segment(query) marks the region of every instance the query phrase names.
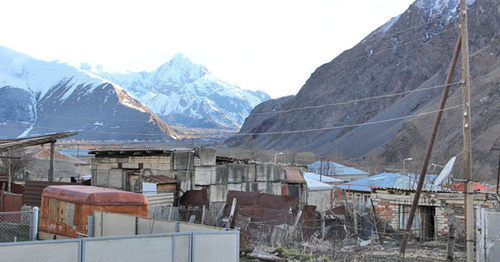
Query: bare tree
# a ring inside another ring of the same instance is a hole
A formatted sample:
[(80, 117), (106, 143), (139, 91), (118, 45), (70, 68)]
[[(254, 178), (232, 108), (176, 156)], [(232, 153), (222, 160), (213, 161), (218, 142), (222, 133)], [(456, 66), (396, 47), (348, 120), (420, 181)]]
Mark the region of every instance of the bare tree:
[(11, 172), (13, 176), (13, 180), (24, 180), (25, 171), (29, 166), (31, 162), (31, 159), (24, 149), (14, 149), (9, 152), (5, 152), (1, 155), (11, 157), (19, 157), (19, 159), (3, 158), (0, 159), (0, 173), (9, 173), (9, 163), (11, 167)]

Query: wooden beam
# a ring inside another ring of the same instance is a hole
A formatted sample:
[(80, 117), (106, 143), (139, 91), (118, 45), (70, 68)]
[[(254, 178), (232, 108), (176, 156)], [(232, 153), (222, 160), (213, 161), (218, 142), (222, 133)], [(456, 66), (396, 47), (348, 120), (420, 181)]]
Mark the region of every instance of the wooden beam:
[(0, 152), (6, 152), (9, 148), (12, 149), (21, 148), (30, 146), (39, 145), (50, 143), (59, 139), (76, 135), (78, 135), (78, 132), (66, 132), (60, 133), (53, 134), (34, 137), (20, 139), (2, 140), (3, 143), (0, 144)]

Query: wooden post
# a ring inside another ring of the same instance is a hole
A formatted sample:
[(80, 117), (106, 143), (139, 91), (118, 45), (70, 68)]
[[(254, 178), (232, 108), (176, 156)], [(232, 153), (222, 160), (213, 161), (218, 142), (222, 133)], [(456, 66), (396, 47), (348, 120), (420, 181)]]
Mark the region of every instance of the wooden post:
[(302, 214), (302, 210), (299, 210), (297, 213), (295, 220), (294, 219), (294, 223), (293, 225), (295, 229), (299, 221)]
[(372, 200), (370, 197), (371, 208), (374, 218), (376, 238), (377, 238), (377, 242), (381, 243), (380, 242), (380, 237), (378, 229), (378, 221), (375, 208), (374, 209), (374, 205)]
[(358, 235), (358, 224), (357, 213), (354, 207), (353, 212), (354, 227), (354, 231), (355, 235)]
[(447, 98), (449, 89), (460, 51), (461, 41), (462, 37), (460, 36), (457, 41), (455, 48), (455, 50), (449, 70), (444, 89), (441, 98), (438, 112), (435, 119), (434, 124), (431, 135), (428, 145), (420, 175), (419, 180), (412, 204), (409, 216), (407, 222), (405, 233), (404, 231), (400, 252), (403, 257), (404, 257), (405, 252), (409, 234), (410, 234), (413, 221), (419, 199), (425, 178), (426, 173), (433, 147), (435, 138), (436, 138), (439, 125)]
[(50, 144), (50, 165), (48, 177), (48, 181), (53, 182), (54, 180), (54, 173), (55, 159), (54, 155), (55, 147), (55, 141), (52, 141)]
[(234, 219), (234, 215), (237, 202), (237, 199), (235, 198), (233, 198), (231, 209), (230, 215), (228, 221), (229, 227), (232, 228), (233, 228), (234, 224), (233, 223)]
[[(7, 192), (10, 193), (11, 193), (12, 174), (12, 162), (11, 158), (8, 158), (8, 183), (7, 188), (8, 188)], [(11, 156), (11, 150), (9, 147), (8, 152), (8, 156)]]
[(324, 235), (325, 225), (325, 212), (322, 211), (320, 212), (321, 216), (321, 239), (324, 240), (324, 237), (325, 233)]
[(451, 223), (449, 228), (448, 243), (447, 250), (447, 254), (446, 261), (449, 262), (455, 261), (454, 260), (454, 254), (455, 236), (455, 227), (453, 223)]
[(463, 178), (469, 180), (466, 187), (464, 203), (465, 201), (466, 242), (467, 262), (474, 261), (474, 241), (473, 243), (474, 228), (473, 199), (474, 197), (472, 189), (471, 162), (471, 124), (470, 120), (471, 116), (470, 103), (470, 88), (469, 65), (468, 34), (467, 11), (467, 0), (460, 0), (460, 24), (461, 46), (462, 87), (462, 99), (463, 141)]
[(204, 223), (205, 217), (205, 213), (206, 209), (205, 205), (203, 205), (202, 212), (201, 223), (199, 223), (203, 225)]

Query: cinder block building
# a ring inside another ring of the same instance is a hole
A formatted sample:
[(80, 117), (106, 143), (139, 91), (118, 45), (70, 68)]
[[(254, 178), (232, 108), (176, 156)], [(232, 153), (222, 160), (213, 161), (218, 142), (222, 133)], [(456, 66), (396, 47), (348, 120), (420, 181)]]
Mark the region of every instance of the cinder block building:
[[(143, 192), (143, 183), (155, 180), (147, 178), (158, 176), (165, 176), (178, 181), (178, 189), (181, 194), (189, 190), (195, 190), (206, 189), (210, 203), (225, 203), (227, 192), (231, 190), (251, 192), (259, 192), (281, 195), (291, 192), (305, 200), (305, 185), (300, 187), (301, 183), (305, 184), (305, 180), (288, 182), (287, 177), (287, 171), (279, 165), (260, 163), (256, 163), (246, 160), (217, 156), (214, 148), (197, 147), (199, 148), (192, 148), (162, 149), (158, 148), (138, 149), (131, 148), (127, 149), (104, 149), (89, 151), (96, 156), (92, 160), (92, 186), (112, 188), (136, 192)], [(289, 172), (300, 173), (300, 168), (292, 167)], [(287, 190), (290, 182), (290, 188), (295, 190)]]

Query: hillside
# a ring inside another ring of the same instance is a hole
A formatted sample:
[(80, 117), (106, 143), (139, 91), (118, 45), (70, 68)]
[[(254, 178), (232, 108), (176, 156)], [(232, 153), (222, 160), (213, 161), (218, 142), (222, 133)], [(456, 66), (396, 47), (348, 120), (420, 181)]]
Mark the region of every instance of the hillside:
[[(380, 27), (351, 49), (344, 52), (330, 62), (319, 67), (306, 82), (297, 95), (286, 99), (269, 101), (255, 108), (245, 122), (239, 134), (229, 140), (230, 144), (243, 146), (251, 139), (262, 148), (279, 150), (293, 148), (302, 151), (312, 151), (321, 155), (329, 155), (336, 152), (350, 158), (377, 158), (387, 164), (399, 166), (405, 157), (421, 158), (427, 144), (435, 114), (456, 40), (459, 34), (458, 0), (439, 1), (435, 0), (418, 0), (403, 13)], [(500, 49), (499, 40), (500, 26), (499, 1), (477, 0), (469, 2), (469, 41), (471, 77), (472, 128), (474, 171), (477, 177), (491, 180), (499, 158), (491, 150), (500, 135), (499, 74), (498, 70)], [(460, 79), (460, 68), (456, 72), (435, 148), (432, 162), (444, 164), (447, 159), (461, 152), (461, 122), (460, 115), (461, 93), (458, 83)]]

